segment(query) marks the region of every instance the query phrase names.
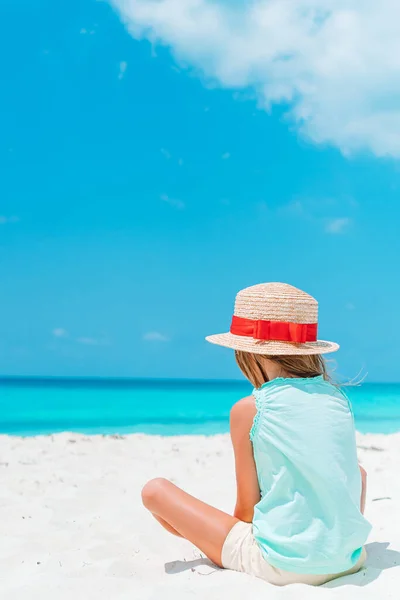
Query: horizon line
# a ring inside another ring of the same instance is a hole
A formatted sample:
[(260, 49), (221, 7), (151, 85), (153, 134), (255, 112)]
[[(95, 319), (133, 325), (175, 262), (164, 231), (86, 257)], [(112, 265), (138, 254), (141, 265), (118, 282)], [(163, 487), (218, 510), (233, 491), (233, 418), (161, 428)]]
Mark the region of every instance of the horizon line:
[[(244, 378), (237, 379), (199, 378), (158, 377), (139, 377), (97, 376), (55, 376), (51, 375), (47, 376), (4, 375), (0, 375), (0, 385), (4, 383), (53, 382), (85, 382), (89, 383), (114, 382), (132, 383), (139, 382), (145, 383), (149, 382), (164, 383), (180, 382), (193, 383), (214, 383), (243, 384), (250, 383)], [(352, 387), (360, 387), (363, 385), (400, 385), (400, 381), (370, 381)]]

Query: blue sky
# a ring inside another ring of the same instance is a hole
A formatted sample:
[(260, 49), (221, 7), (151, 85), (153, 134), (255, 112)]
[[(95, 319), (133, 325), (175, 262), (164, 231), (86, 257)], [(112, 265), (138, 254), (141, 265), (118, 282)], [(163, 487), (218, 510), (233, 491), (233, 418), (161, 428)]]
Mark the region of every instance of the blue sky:
[(260, 100), (259, 86), (212, 72), (185, 48), (177, 47), (165, 27), (153, 35), (126, 29), (118, 13), (107, 3), (85, 0), (60, 3), (42, 1), (26, 4), (21, 20), (21, 3), (2, 2), (0, 9), (0, 42), (3, 57), (0, 104), (2, 175), (0, 181), (0, 271), (3, 288), (0, 297), (0, 372), (4, 375), (185, 377), (238, 378), (232, 352), (206, 344), (204, 335), (228, 330), (236, 291), (262, 281), (285, 281), (304, 289), (320, 301), (320, 338), (339, 341), (338, 371), (349, 378), (364, 368), (371, 381), (398, 381), (399, 277), (400, 168), (393, 142), (375, 134), (376, 126), (352, 143), (351, 130), (342, 110), (338, 124), (347, 135), (335, 137), (319, 126), (329, 116), (324, 107), (306, 131), (294, 120), (290, 98), (266, 106)]

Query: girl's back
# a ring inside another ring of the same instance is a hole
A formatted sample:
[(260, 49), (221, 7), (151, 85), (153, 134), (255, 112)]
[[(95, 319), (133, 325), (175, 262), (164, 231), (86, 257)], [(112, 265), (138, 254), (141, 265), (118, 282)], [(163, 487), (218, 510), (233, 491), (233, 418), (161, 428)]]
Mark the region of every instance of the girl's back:
[(348, 399), (322, 376), (308, 378), (276, 378), (254, 391), (257, 410), (251, 436), (262, 500), (255, 506), (253, 522), (254, 535), (264, 555), (273, 566), (293, 572), (315, 574), (345, 571), (357, 562), (370, 529), (369, 525), (360, 512), (361, 478), (357, 460), (353, 419)]

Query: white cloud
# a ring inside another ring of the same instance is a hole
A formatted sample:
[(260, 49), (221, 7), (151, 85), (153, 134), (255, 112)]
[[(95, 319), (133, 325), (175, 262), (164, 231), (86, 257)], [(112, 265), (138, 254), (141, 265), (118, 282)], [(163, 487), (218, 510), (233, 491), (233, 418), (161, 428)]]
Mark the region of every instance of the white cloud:
[(167, 159), (169, 159), (171, 158), (171, 154), (170, 153), (167, 149), (163, 148), (161, 148), (160, 151), (163, 156)]
[[(169, 160), (172, 158), (172, 154), (171, 153), (168, 149), (164, 148), (161, 148), (160, 151), (163, 156), (168, 160)], [(181, 158), (180, 157), (177, 161), (178, 166), (183, 166), (184, 162), (185, 161)]]
[(167, 194), (162, 194), (160, 197), (162, 201), (167, 203), (174, 208), (178, 210), (182, 210), (185, 208), (185, 204), (183, 201), (169, 197)]
[(279, 213), (286, 214), (293, 217), (300, 217), (309, 218), (309, 212), (311, 215), (311, 211), (307, 211), (304, 205), (304, 201), (297, 200), (293, 200), (293, 201), (286, 205), (280, 208)]
[(103, 337), (103, 338), (86, 337), (84, 336), (76, 338), (72, 338), (67, 330), (63, 328), (59, 327), (52, 330), (52, 334), (55, 338), (62, 339), (67, 339), (67, 338), (73, 342), (84, 345), (91, 346), (105, 346), (110, 344), (107, 339)]
[(89, 337), (80, 337), (75, 340), (79, 343), (79, 344), (93, 346), (103, 346), (108, 345), (108, 343), (105, 339), (101, 339)]
[[(81, 28), (80, 30), (80, 34), (84, 35), (89, 34), (89, 35), (93, 35), (95, 34), (95, 30), (93, 29), (89, 30), (85, 28)], [(94, 27), (97, 27), (97, 24), (95, 24)]]
[(272, 104), (286, 104), (288, 117), (295, 122), (302, 135), (316, 143), (335, 144), (345, 155), (360, 150), (368, 150), (379, 156), (400, 156), (400, 2), (396, 0), (289, 0), (254, 0), (250, 2), (229, 2), (221, 0), (110, 0), (119, 12), (132, 36), (137, 39), (148, 38), (152, 44), (161, 44), (170, 48), (179, 66), (193, 68), (207, 78), (226, 88), (252, 90), (255, 94), (260, 108), (270, 109)]
[[(329, 234), (335, 235), (346, 234), (356, 220), (356, 211), (358, 204), (353, 198), (349, 197), (332, 198), (332, 197), (323, 198), (319, 197), (305, 197), (295, 199), (288, 204), (281, 206), (276, 210), (276, 214), (283, 217), (306, 222), (318, 229), (324, 231)], [(337, 217), (332, 215), (333, 210), (336, 214), (340, 211), (347, 212), (350, 216)]]
[(224, 160), (229, 159), (231, 155), (229, 152), (225, 152), (224, 155), (223, 153), (221, 158)]
[(0, 225), (10, 224), (19, 222), (19, 217), (15, 216), (11, 216), (9, 217), (2, 215), (0, 215)]
[(146, 341), (166, 342), (169, 341), (169, 338), (163, 334), (159, 332), (155, 331), (150, 331), (152, 332), (148, 332), (143, 335), (143, 340)]
[(126, 61), (121, 61), (119, 64), (119, 70), (118, 79), (121, 80), (122, 80), (124, 76), (128, 65)]
[(68, 337), (69, 334), (68, 333), (64, 328), (54, 328), (52, 332), (53, 336), (59, 338), (64, 338)]
[(351, 219), (347, 217), (341, 218), (336, 218), (328, 220), (326, 224), (325, 231), (332, 234), (341, 234), (345, 232), (349, 227), (351, 223)]

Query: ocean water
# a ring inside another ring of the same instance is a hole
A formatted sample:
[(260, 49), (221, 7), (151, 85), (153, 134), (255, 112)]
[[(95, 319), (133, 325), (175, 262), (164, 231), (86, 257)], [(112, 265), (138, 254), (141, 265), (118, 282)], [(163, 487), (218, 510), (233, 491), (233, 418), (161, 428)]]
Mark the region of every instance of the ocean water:
[[(29, 436), (67, 431), (103, 434), (137, 432), (166, 435), (223, 433), (229, 430), (228, 418), (230, 408), (234, 402), (251, 392), (251, 386), (245, 382), (235, 381), (122, 380), (2, 379), (0, 383), (0, 433)], [(390, 433), (400, 431), (400, 384), (365, 384), (360, 387), (349, 387), (346, 391), (352, 402), (357, 430), (365, 433)]]

